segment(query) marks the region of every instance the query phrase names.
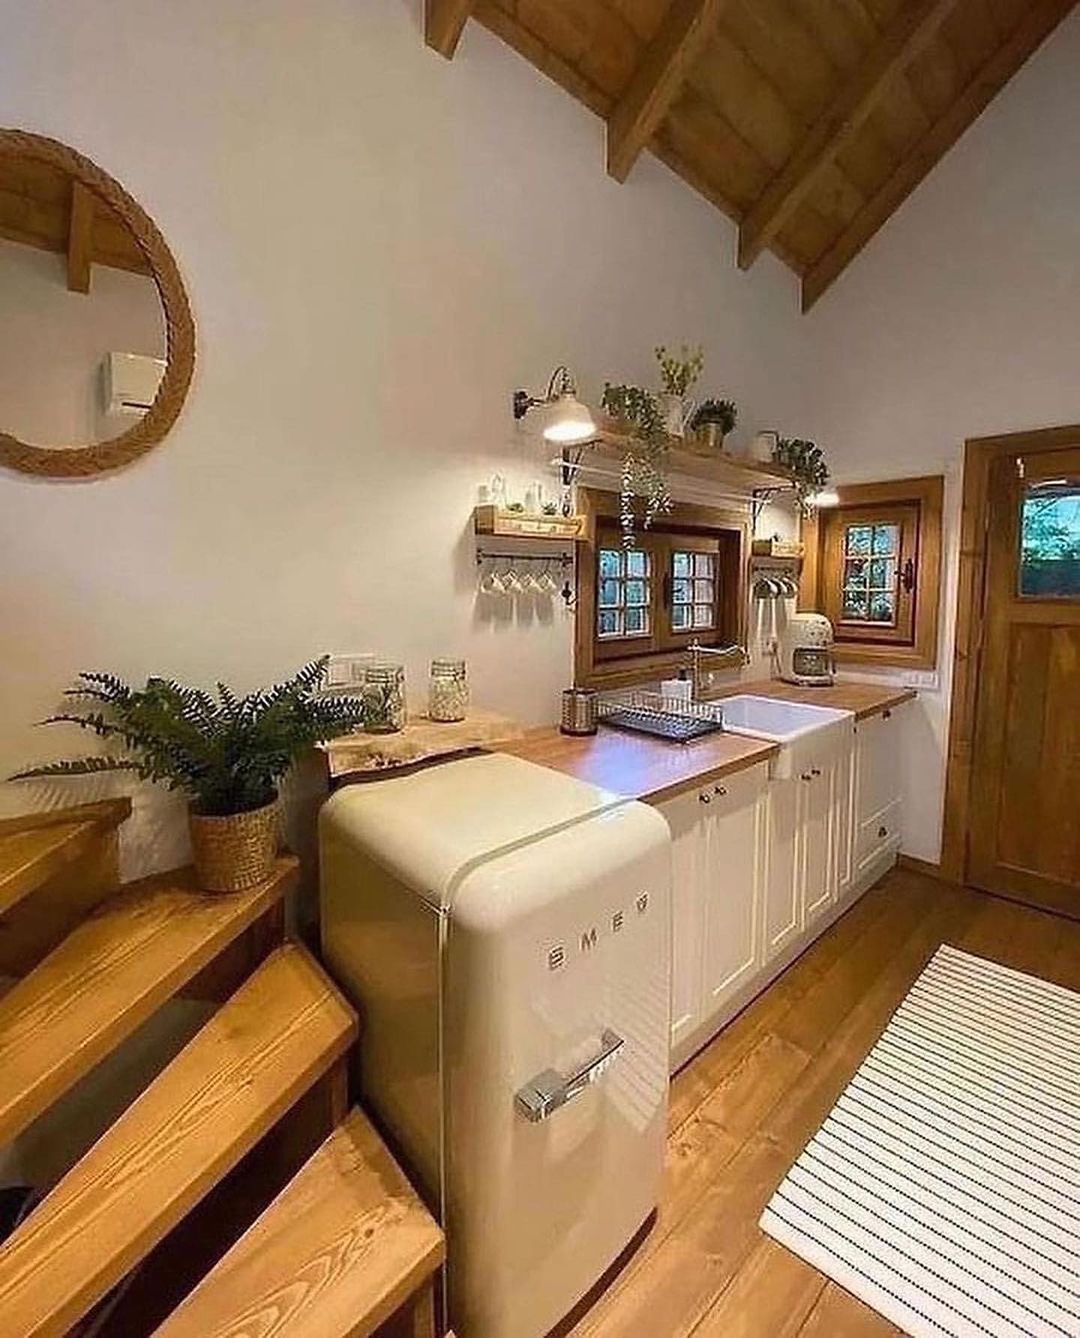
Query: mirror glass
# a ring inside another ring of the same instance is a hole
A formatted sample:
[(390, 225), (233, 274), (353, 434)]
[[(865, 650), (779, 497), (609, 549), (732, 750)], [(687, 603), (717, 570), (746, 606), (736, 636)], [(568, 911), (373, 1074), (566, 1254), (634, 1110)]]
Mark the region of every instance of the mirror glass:
[(87, 447), (121, 437), (148, 412), (165, 370), (166, 342), (165, 314), (153, 271), (128, 224), (89, 186), (58, 164), (0, 147), (0, 432), (39, 447)]

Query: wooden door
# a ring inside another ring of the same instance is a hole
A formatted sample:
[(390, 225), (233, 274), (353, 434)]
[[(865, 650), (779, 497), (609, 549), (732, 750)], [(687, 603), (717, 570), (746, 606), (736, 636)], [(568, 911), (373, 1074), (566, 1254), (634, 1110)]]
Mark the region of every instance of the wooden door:
[(1080, 448), (1001, 456), (991, 467), (988, 496), (988, 528), (983, 653), (978, 685), (969, 830), (968, 879), (976, 886), (1080, 918)]

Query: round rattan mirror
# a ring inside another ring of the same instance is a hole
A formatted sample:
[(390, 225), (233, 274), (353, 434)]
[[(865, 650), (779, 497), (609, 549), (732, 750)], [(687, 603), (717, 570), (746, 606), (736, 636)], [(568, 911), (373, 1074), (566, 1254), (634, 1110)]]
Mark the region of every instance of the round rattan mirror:
[(0, 466), (41, 477), (78, 478), (118, 469), (145, 453), (168, 433), (183, 406), (194, 368), (195, 332), (192, 314), (175, 260), (155, 223), (119, 183), (79, 152), (55, 140), (21, 130), (0, 128), (0, 349)]

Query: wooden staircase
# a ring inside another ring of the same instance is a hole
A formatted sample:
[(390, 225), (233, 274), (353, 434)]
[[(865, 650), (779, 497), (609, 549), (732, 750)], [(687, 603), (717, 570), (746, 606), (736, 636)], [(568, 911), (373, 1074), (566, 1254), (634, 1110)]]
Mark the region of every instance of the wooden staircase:
[(156, 1330), (168, 1335), (294, 1335), (318, 1338), (374, 1333), (386, 1322), (432, 1335), (432, 1279), (442, 1260), (442, 1235), (361, 1113), (348, 1110), (346, 1056), (358, 1033), (355, 1014), (305, 947), (282, 939), (282, 900), (297, 878), (297, 862), (282, 857), (269, 881), (244, 893), (214, 896), (199, 892), (188, 870), (118, 887), (115, 832), (130, 810), (124, 805), (98, 805), (0, 825), (0, 964), (20, 977), (0, 998), (0, 1149), (29, 1127), (173, 998), (183, 995), (218, 1005), (205, 1022), (0, 1246), (0, 1334), (5, 1338), (136, 1338)]

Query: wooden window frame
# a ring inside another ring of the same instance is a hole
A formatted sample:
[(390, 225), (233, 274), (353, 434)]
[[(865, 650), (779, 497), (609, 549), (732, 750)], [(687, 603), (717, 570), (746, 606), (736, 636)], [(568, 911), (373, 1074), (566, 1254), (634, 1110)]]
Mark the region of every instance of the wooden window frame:
[[(704, 636), (693, 630), (670, 637), (677, 644), (654, 651), (612, 655), (612, 649), (630, 642), (599, 641), (595, 633), (597, 618), (597, 564), (602, 535), (619, 521), (619, 496), (599, 489), (580, 487), (577, 492), (578, 512), (587, 516), (587, 541), (579, 544), (576, 568), (575, 683), (579, 686), (605, 689), (639, 685), (674, 673), (687, 663), (687, 649), (696, 636), (706, 645), (726, 645), (734, 641), (745, 643), (747, 619), (747, 581), (750, 546), (749, 516), (744, 512), (687, 503), (675, 503), (655, 529), (666, 539), (677, 540), (681, 535), (669, 533), (674, 529), (682, 533), (692, 545), (694, 537), (719, 541), (717, 573), (718, 583), (717, 626)], [(666, 573), (655, 569), (652, 576), (655, 605)]]
[(839, 505), (806, 518), (803, 527), (805, 554), (800, 583), (799, 609), (827, 612), (833, 605), (831, 586), (832, 565), (826, 552), (826, 533), (839, 515), (860, 519), (874, 508), (894, 507), (899, 514), (914, 506), (917, 512), (917, 535), (909, 542), (915, 567), (915, 596), (910, 628), (901, 628), (902, 640), (892, 628), (887, 634), (867, 623), (866, 636), (854, 637), (849, 623), (834, 647), (837, 662), (934, 670), (938, 661), (938, 635), (941, 586), (944, 479), (941, 475), (838, 487)]

